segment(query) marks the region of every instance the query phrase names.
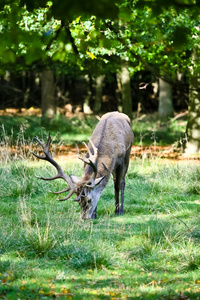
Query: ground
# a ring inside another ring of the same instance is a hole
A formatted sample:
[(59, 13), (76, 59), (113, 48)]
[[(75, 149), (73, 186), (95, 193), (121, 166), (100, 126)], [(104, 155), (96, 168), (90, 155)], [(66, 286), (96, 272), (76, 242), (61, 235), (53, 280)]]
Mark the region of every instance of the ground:
[[(66, 187), (62, 179), (48, 182), (37, 179), (34, 175), (48, 177), (55, 173), (54, 167), (43, 161), (39, 161), (31, 155), (30, 151), (40, 152), (40, 148), (31, 138), (36, 135), (46, 141), (47, 130), (43, 129), (35, 116), (18, 116), (13, 119), (13, 114), (4, 116), (3, 132), (1, 133), (0, 154), (1, 163), (0, 170), (0, 229), (0, 299), (9, 300), (63, 299), (88, 300), (104, 299), (111, 300), (123, 299), (182, 300), (199, 299), (200, 291), (200, 229), (199, 224), (200, 202), (200, 182), (199, 157), (187, 157), (182, 154), (179, 141), (182, 125), (175, 123), (172, 127), (160, 128), (157, 122), (150, 122), (147, 117), (144, 123), (137, 122), (133, 127), (136, 137), (136, 144), (132, 148), (129, 170), (126, 178), (125, 201), (125, 214), (121, 216), (114, 216), (114, 191), (111, 179), (101, 196), (98, 206), (98, 215), (96, 220), (84, 221), (80, 219), (80, 206), (72, 201), (60, 202), (56, 200), (57, 195), (52, 195), (48, 190), (57, 191)], [(81, 176), (84, 164), (78, 159), (78, 151), (85, 151), (82, 140), (87, 140), (96, 120), (83, 116), (81, 122), (76, 118), (59, 119), (57, 123), (50, 124), (54, 139), (52, 150), (54, 157), (62, 166), (66, 173)], [(165, 141), (174, 141), (165, 145), (159, 144), (161, 139)], [(60, 143), (60, 137), (66, 142), (70, 136), (70, 143)], [(140, 138), (148, 135), (149, 139), (141, 142)], [(64, 129), (57, 139), (56, 131)], [(64, 135), (67, 127), (69, 131), (67, 137)]]

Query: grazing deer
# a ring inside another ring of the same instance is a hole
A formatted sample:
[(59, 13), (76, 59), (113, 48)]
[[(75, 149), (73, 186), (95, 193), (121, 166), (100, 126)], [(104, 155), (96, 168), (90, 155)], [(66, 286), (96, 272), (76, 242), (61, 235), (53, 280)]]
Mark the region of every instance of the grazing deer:
[[(103, 190), (108, 182), (111, 174), (113, 175), (115, 194), (115, 214), (123, 214), (124, 212), (123, 204), (124, 200), (125, 178), (129, 163), (129, 158), (134, 136), (130, 124), (130, 120), (127, 115), (117, 112), (112, 112), (103, 115), (96, 127), (89, 141), (88, 147), (84, 142), (87, 149), (87, 155), (79, 157), (84, 163), (84, 170), (81, 179), (73, 175), (67, 176), (54, 159), (50, 156), (49, 151), (51, 140), (50, 133), (46, 144), (44, 144), (37, 138), (35, 138), (39, 143), (43, 149), (44, 155), (40, 156), (32, 152), (36, 157), (50, 162), (57, 170), (57, 175), (50, 178), (39, 177), (40, 179), (47, 180), (52, 180), (60, 178), (64, 179), (68, 185), (66, 189), (58, 192), (53, 192), (55, 195), (69, 191), (68, 195), (65, 198), (57, 200), (63, 201), (68, 199), (75, 193), (77, 196), (76, 201), (81, 205), (81, 215), (83, 219), (87, 219), (96, 218), (96, 213), (97, 203)], [(121, 205), (119, 208), (119, 193), (121, 189)]]

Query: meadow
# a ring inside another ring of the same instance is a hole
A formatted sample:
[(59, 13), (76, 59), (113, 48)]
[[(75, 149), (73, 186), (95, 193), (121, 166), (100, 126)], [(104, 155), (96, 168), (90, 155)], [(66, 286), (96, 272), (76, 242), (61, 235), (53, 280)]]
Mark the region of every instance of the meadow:
[[(52, 166), (31, 156), (29, 151), (36, 147), (32, 139), (32, 134), (37, 135), (45, 141), (47, 129), (31, 125), (29, 119), (15, 124), (16, 119), (4, 118), (0, 143), (0, 248), (0, 299), (141, 299), (200, 299), (200, 228), (199, 224), (200, 208), (200, 170), (199, 161), (195, 160), (171, 161), (154, 156), (133, 156), (130, 161), (130, 167), (126, 178), (125, 201), (125, 214), (121, 216), (114, 216), (114, 190), (112, 180), (110, 180), (99, 201), (97, 219), (84, 221), (80, 219), (80, 209), (77, 203), (70, 200), (58, 202), (55, 195), (50, 194), (49, 190), (60, 190), (65, 186), (62, 181), (44, 182), (33, 175), (46, 176), (56, 173)], [(166, 135), (166, 143), (177, 141), (183, 132), (183, 126), (175, 123), (165, 131), (159, 131), (155, 123), (137, 123), (136, 143), (141, 143), (141, 137), (148, 137), (142, 143), (162, 144)], [(75, 143), (89, 137), (96, 120), (72, 120), (66, 132)], [(66, 155), (55, 158), (68, 174), (81, 175), (83, 165), (81, 161)], [(60, 137), (64, 139), (64, 127), (54, 139), (53, 154), (60, 145), (58, 141)]]

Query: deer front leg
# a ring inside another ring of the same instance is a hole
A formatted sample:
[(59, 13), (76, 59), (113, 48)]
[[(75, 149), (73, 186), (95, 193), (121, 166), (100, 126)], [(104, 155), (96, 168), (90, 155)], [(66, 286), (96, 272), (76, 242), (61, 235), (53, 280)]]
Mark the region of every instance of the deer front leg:
[(123, 214), (124, 214), (124, 205), (123, 207), (124, 201), (124, 196), (125, 184), (125, 180), (124, 178), (121, 182), (121, 202), (120, 211), (120, 215)]
[(118, 215), (119, 215), (119, 199), (120, 183), (120, 168), (119, 166), (116, 170), (116, 171), (114, 179), (115, 196), (115, 214)]
[(118, 186), (117, 182), (116, 180), (114, 186), (115, 184), (115, 214), (118, 215), (119, 215), (119, 184)]
[(92, 214), (91, 219), (96, 219), (97, 217), (97, 205), (96, 207)]

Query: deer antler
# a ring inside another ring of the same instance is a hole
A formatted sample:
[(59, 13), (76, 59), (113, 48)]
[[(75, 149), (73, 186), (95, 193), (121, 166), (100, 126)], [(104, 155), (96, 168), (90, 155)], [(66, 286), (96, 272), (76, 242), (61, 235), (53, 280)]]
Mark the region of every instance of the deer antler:
[(98, 153), (98, 149), (94, 144), (90, 138), (89, 141), (91, 145), (93, 150), (93, 155), (86, 143), (84, 141), (83, 143), (88, 151), (89, 157), (83, 156), (83, 155), (80, 157), (78, 158), (80, 159), (85, 163), (91, 166), (94, 172), (94, 175), (92, 175), (90, 180), (88, 180), (92, 182), (85, 185), (92, 188), (95, 186), (95, 180), (97, 173), (97, 163)]
[(86, 156), (82, 156), (78, 158), (80, 159), (87, 164), (91, 166), (95, 174), (95, 178), (96, 177), (97, 171), (97, 161), (98, 153), (98, 149), (90, 139), (89, 140), (92, 146), (94, 154), (93, 152), (93, 155), (86, 143), (84, 141), (83, 143), (85, 146), (88, 152), (89, 156), (88, 159)]
[(68, 186), (67, 188), (61, 191), (57, 192), (53, 192), (51, 193), (58, 194), (63, 193), (69, 191), (70, 191), (66, 198), (61, 199), (57, 199), (60, 201), (64, 201), (68, 199), (77, 191), (77, 187), (76, 186), (69, 177), (65, 174), (61, 168), (54, 159), (50, 156), (49, 151), (51, 140), (50, 131), (49, 134), (46, 144), (43, 144), (39, 139), (35, 137), (35, 138), (42, 148), (44, 153), (44, 155), (37, 155), (36, 153), (32, 152), (31, 153), (39, 159), (45, 160), (51, 163), (57, 170), (57, 175), (49, 178), (47, 178), (36, 176), (37, 177), (40, 179), (45, 180), (50, 180), (59, 179), (59, 178), (63, 179), (67, 182)]

